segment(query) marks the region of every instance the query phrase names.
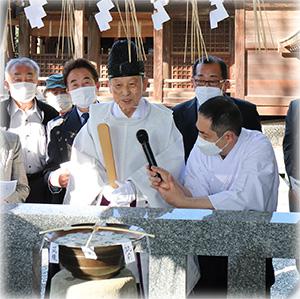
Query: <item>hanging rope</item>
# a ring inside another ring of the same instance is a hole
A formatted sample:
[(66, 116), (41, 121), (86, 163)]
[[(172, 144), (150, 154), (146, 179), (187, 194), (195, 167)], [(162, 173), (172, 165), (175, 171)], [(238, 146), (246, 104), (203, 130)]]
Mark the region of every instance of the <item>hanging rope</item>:
[(135, 41), (137, 52), (137, 59), (141, 61), (143, 61), (147, 60), (143, 44), (141, 33), (140, 25), (138, 21), (135, 4), (135, 0), (125, 0), (125, 21), (124, 21), (119, 5), (118, 1), (116, 0), (115, 2), (120, 18), (123, 30), (127, 39), (128, 43), (129, 62), (131, 62), (131, 45), (130, 47), (131, 39), (131, 26), (133, 29), (133, 36), (135, 37)]
[(186, 63), (187, 49), (188, 32), (189, 14), (189, 1), (187, 0), (186, 13), (186, 20), (185, 35), (185, 40), (184, 55), (184, 63)]
[(75, 24), (74, 15), (74, 11), (75, 9), (73, 0), (62, 0), (62, 5), (60, 22), (58, 38), (58, 41), (56, 53), (56, 58), (57, 56), (58, 58), (60, 49), (61, 49), (61, 59), (65, 58), (64, 57), (65, 38), (67, 37), (67, 43), (68, 55), (69, 57), (74, 55), (74, 28)]
[[(9, 0), (8, 3), (8, 9), (7, 20), (7, 24), (9, 24), (10, 40), (12, 48), (13, 53), (15, 53), (15, 51), (14, 40), (12, 31), (13, 31), (12, 21), (11, 8), (11, 4)], [(9, 57), (9, 53), (7, 48), (7, 57)], [(3, 34), (3, 39), (5, 35), (6, 34)], [(5, 28), (7, 28), (7, 25), (5, 25)]]
[(131, 0), (131, 7), (132, 15), (131, 13), (133, 25), (136, 38), (137, 38), (138, 60), (143, 61), (147, 60), (146, 55), (144, 49), (143, 42), (141, 34), (140, 25), (138, 21), (137, 16), (134, 0)]
[[(254, 23), (255, 31), (255, 41), (257, 50), (260, 51), (263, 49), (267, 50), (268, 48), (268, 35), (269, 35), (272, 47), (275, 48), (275, 46), (270, 26), (265, 6), (264, 0), (253, 0)], [(266, 21), (266, 26), (265, 24)], [(267, 29), (267, 34), (266, 32)]]
[(191, 0), (187, 0), (186, 15), (185, 41), (184, 56), (184, 63), (186, 62), (188, 43), (188, 35), (189, 13), (189, 1), (190, 1), (192, 6), (191, 14), (191, 18), (190, 25), (191, 23), (190, 40), (190, 49), (191, 63), (195, 63), (194, 62), (197, 55), (198, 60), (200, 57), (204, 56), (208, 57), (206, 49), (206, 47), (201, 28), (199, 17), (197, 2), (197, 0)]

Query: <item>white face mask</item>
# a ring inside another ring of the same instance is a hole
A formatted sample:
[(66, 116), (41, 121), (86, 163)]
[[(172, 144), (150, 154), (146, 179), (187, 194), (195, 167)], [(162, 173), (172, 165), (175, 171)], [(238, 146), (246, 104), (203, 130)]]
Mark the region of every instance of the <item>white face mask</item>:
[(69, 91), (73, 104), (80, 108), (87, 108), (93, 103), (96, 101), (96, 87), (94, 86), (87, 86), (85, 87), (81, 87), (71, 91)]
[(196, 141), (196, 144), (202, 152), (206, 155), (211, 156), (220, 154), (223, 150), (228, 144), (228, 142), (223, 148), (219, 148), (216, 144), (224, 135), (223, 135), (215, 142), (210, 142), (204, 139), (198, 135), (198, 137)]
[(17, 82), (19, 83), (15, 83), (9, 84), (9, 90), (12, 98), (17, 101), (26, 104), (24, 103), (28, 103), (34, 99), (36, 92), (37, 84), (25, 82)]
[(195, 92), (199, 105), (201, 105), (205, 102), (211, 98), (218, 96), (220, 96), (223, 94), (221, 89), (217, 87), (203, 86), (197, 86), (195, 90)]
[(55, 108), (58, 112), (63, 112), (67, 111), (72, 107), (72, 103), (71, 98), (68, 94), (62, 94), (54, 95), (53, 93), (49, 92), (47, 95), (46, 99), (48, 104)]

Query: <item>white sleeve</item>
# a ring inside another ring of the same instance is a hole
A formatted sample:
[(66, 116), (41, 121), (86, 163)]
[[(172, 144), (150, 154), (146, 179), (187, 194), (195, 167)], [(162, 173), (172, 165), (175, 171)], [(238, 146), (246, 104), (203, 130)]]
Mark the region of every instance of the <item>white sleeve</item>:
[(231, 187), (226, 191), (221, 192), (208, 196), (215, 209), (220, 210), (245, 210), (268, 211), (272, 212), (276, 210), (278, 193), (279, 180), (278, 171), (276, 160), (271, 144), (267, 142), (263, 142), (260, 145), (256, 144), (249, 151), (246, 155), (235, 157), (243, 160), (240, 168)]
[(104, 184), (105, 170), (103, 166), (98, 160), (93, 138), (91, 136), (87, 124), (81, 128), (74, 140), (71, 157), (70, 176), (64, 200), (64, 204), (81, 205), (90, 205), (95, 203), (97, 198), (101, 191)]
[[(183, 145), (182, 136), (173, 123), (168, 138), (168, 142), (166, 148), (160, 153), (155, 157), (157, 162), (158, 166), (164, 168), (172, 174), (174, 178), (179, 179), (181, 173), (184, 166), (184, 149)], [(165, 202), (160, 195), (155, 189), (151, 188), (146, 168), (146, 165), (145, 165), (139, 169), (131, 175), (129, 179), (133, 181), (136, 187), (141, 194), (146, 197), (150, 207), (169, 207), (170, 205)]]
[(205, 196), (209, 195), (209, 181), (208, 183), (209, 175), (205, 166), (205, 162), (201, 158), (202, 153), (198, 149), (194, 147), (191, 152), (187, 161), (184, 176), (184, 186), (192, 193), (193, 197), (198, 197)]

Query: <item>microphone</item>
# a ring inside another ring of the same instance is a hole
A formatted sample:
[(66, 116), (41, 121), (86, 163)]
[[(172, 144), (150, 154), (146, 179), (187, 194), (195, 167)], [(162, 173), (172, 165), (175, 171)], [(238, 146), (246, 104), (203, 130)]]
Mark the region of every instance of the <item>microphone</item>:
[[(143, 129), (141, 129), (137, 131), (136, 136), (138, 140), (142, 146), (143, 150), (145, 154), (150, 168), (152, 167), (150, 166), (157, 166), (157, 164), (154, 156), (150, 146), (149, 141), (148, 133)], [(162, 181), (162, 179), (159, 173), (158, 172), (156, 176), (160, 178)]]

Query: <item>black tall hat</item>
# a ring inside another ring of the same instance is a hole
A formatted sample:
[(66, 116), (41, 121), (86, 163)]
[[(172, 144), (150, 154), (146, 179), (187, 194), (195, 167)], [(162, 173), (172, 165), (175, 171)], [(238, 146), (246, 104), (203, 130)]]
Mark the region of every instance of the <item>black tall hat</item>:
[(131, 58), (131, 62), (129, 62), (128, 44), (128, 40), (117, 40), (113, 45), (111, 50), (109, 54), (108, 63), (108, 76), (110, 79), (115, 77), (138, 76), (144, 76), (144, 65), (143, 61), (138, 61), (137, 56), (136, 49), (136, 45), (132, 41), (130, 42), (131, 50), (130, 56)]

